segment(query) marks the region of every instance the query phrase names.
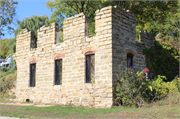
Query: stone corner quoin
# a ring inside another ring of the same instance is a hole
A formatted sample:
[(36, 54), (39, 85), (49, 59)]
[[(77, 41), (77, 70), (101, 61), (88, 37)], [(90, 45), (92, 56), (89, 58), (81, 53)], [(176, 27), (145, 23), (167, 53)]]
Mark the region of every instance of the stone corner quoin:
[[(149, 33), (143, 32), (140, 33), (140, 37), (141, 43), (136, 43), (135, 40), (136, 33), (135, 16), (129, 12), (124, 10), (117, 6), (113, 7), (109, 6), (96, 11), (95, 24), (95, 30), (96, 34), (92, 36), (88, 36), (86, 33), (86, 22), (84, 14), (81, 13), (73, 17), (67, 18), (63, 23), (63, 42), (59, 43), (56, 43), (58, 37), (57, 36), (59, 29), (58, 25), (54, 23), (49, 26), (44, 26), (39, 29), (37, 35), (37, 48), (32, 48), (33, 39), (31, 37), (31, 32), (26, 29), (22, 30), (17, 36), (16, 45), (16, 52), (13, 56), (18, 67), (17, 75), (16, 96), (18, 102), (22, 102), (28, 100), (35, 102), (47, 103), (68, 104), (87, 106), (98, 108), (110, 108), (113, 104), (113, 85), (117, 79), (117, 75), (119, 71), (118, 66), (122, 66), (127, 67), (127, 55), (132, 53), (133, 59), (133, 69), (136, 71), (142, 71), (145, 67), (145, 58), (141, 51), (145, 48), (150, 48), (153, 44), (153, 38), (152, 40)], [(88, 52), (94, 52), (94, 83), (86, 83), (86, 56)], [(61, 84), (55, 86), (55, 59), (62, 59), (62, 65)], [(30, 87), (31, 80), (30, 76), (31, 72), (30, 67), (31, 63), (36, 63), (35, 72), (35, 84)]]

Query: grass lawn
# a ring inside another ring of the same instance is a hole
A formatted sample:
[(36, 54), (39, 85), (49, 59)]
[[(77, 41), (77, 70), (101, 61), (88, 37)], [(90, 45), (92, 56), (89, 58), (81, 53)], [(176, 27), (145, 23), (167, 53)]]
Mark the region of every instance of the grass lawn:
[(110, 109), (96, 109), (81, 107), (74, 107), (66, 106), (68, 107), (57, 106), (45, 107), (25, 106), (20, 106), (4, 105), (0, 105), (0, 115), (3, 116), (15, 117), (24, 118), (28, 118), (37, 119), (41, 118), (45, 119), (64, 118), (75, 119), (73, 118), (88, 119), (93, 118), (102, 119), (107, 118), (105, 119), (129, 118), (180, 118), (180, 110), (179, 105), (167, 106), (146, 107), (138, 108), (134, 108), (114, 107)]

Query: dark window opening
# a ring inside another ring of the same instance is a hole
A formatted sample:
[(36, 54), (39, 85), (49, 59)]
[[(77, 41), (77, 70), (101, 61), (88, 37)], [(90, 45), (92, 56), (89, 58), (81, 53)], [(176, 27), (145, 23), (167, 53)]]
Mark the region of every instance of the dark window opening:
[(30, 64), (30, 87), (35, 87), (35, 80), (36, 68), (36, 64)]
[(86, 54), (86, 59), (85, 57), (86, 63), (86, 68), (85, 72), (86, 74), (85, 73), (86, 77), (86, 83), (94, 83), (95, 79), (95, 55), (93, 54)]
[(133, 55), (129, 53), (127, 55), (127, 68), (132, 68), (133, 70)]
[(31, 31), (31, 35), (30, 48), (37, 48), (37, 32), (35, 31)]
[(56, 39), (55, 43), (57, 44), (63, 42), (63, 28), (62, 27), (58, 27), (57, 29), (56, 27)]
[(54, 85), (61, 85), (62, 83), (62, 59), (57, 59), (59, 60), (55, 60), (55, 74)]
[(95, 15), (86, 15), (85, 18), (85, 35), (87, 36), (91, 35), (95, 35), (96, 34), (95, 31)]

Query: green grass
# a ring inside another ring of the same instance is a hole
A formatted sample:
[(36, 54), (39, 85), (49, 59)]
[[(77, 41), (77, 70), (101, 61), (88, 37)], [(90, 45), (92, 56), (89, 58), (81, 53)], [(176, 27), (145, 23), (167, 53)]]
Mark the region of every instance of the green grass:
[(179, 111), (179, 107), (178, 105), (170, 106), (159, 106), (153, 107), (133, 108), (115, 107), (108, 109), (97, 109), (82, 107), (75, 107), (69, 106), (65, 107), (59, 106), (43, 107), (27, 106), (20, 106), (4, 105), (0, 105), (1, 106), (0, 111), (1, 116), (17, 117), (22, 118), (30, 118), (34, 119), (39, 118), (50, 118), (48, 119), (55, 118), (99, 118), (97, 119), (104, 118), (120, 118), (118, 117), (125, 118), (152, 118), (152, 114), (153, 116), (153, 118), (180, 118)]

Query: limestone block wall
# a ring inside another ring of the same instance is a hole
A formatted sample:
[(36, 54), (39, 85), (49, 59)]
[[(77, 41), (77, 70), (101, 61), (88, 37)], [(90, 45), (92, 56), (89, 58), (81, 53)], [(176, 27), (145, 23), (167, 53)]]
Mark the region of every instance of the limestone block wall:
[[(63, 22), (63, 38), (64, 42), (56, 44), (56, 34), (58, 30), (58, 27), (55, 23), (48, 27), (44, 26), (38, 30), (37, 43), (37, 48), (30, 48), (31, 36), (29, 31), (23, 31), (17, 35), (17, 51), (14, 56), (18, 67), (17, 72), (17, 84), (16, 93), (17, 101), (21, 102), (29, 99), (34, 102), (49, 103), (63, 104), (67, 104), (71, 103), (75, 105), (91, 106), (96, 107), (111, 107), (113, 102), (112, 101), (112, 36), (112, 31), (111, 29), (112, 25), (112, 21), (111, 17), (112, 13), (112, 7), (106, 7), (96, 12), (96, 35), (90, 36), (86, 36), (85, 31), (85, 17), (83, 13), (77, 15), (73, 17), (69, 18)], [(85, 53), (90, 52), (95, 52), (95, 83), (85, 83)], [(54, 58), (61, 57), (62, 59), (62, 85), (54, 85)], [(36, 80), (35, 87), (30, 87), (29, 84), (30, 71), (29, 68), (31, 62), (36, 62)]]
[[(87, 36), (85, 21), (85, 15), (81, 13), (73, 17), (67, 18), (63, 23), (63, 42), (59, 43), (56, 43), (56, 38), (58, 30), (58, 25), (54, 23), (49, 26), (42, 26), (37, 32), (37, 48), (30, 48), (31, 38), (31, 32), (25, 29), (17, 35), (16, 48), (16, 52), (13, 57), (16, 61), (18, 69), (17, 70), (17, 74), (16, 95), (17, 101), (21, 102), (29, 99), (34, 102), (48, 103), (65, 104), (70, 104), (95, 107), (111, 107), (113, 104), (113, 83), (115, 83), (117, 79), (116, 75), (118, 72), (118, 66), (122, 66), (126, 67), (127, 53), (132, 53), (134, 56), (134, 71), (145, 69), (145, 61), (141, 50), (146, 47), (146, 45), (151, 43), (147, 33), (141, 33), (141, 44), (135, 43), (135, 18), (133, 14), (125, 11), (119, 7), (113, 7), (109, 6), (96, 11), (95, 24), (95, 35)], [(88, 52), (95, 52), (95, 84), (85, 82), (85, 54)], [(54, 85), (54, 62), (57, 57), (62, 57), (62, 85)], [(34, 87), (29, 87), (30, 69), (30, 65), (32, 62), (36, 63), (36, 74), (35, 78), (36, 82)]]
[(136, 27), (135, 20), (135, 16), (129, 12), (124, 10), (121, 8), (117, 6), (114, 6), (112, 10), (112, 52), (113, 62), (112, 66), (113, 74), (113, 83), (115, 83), (117, 79), (117, 74), (119, 74), (119, 68), (123, 68), (127, 67), (127, 54), (129, 53), (133, 54), (133, 69), (135, 72), (140, 71), (142, 71), (145, 67), (146, 69), (145, 59), (142, 51), (143, 51), (144, 48), (149, 48), (154, 44), (152, 36), (148, 33), (142, 31), (140, 34), (140, 41), (143, 43), (139, 43), (135, 41), (136, 33)]
[(153, 45), (154, 47), (154, 41), (152, 40), (154, 40), (151, 34), (146, 31), (140, 31), (139, 38), (140, 42), (141, 40), (141, 45), (142, 45), (141, 49), (148, 48), (148, 49), (152, 47)]

